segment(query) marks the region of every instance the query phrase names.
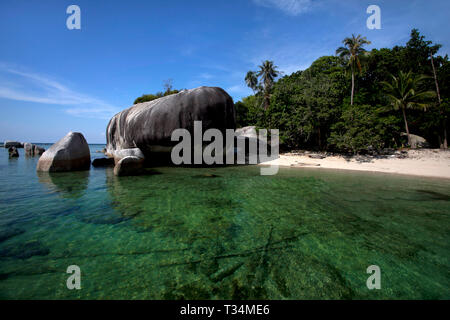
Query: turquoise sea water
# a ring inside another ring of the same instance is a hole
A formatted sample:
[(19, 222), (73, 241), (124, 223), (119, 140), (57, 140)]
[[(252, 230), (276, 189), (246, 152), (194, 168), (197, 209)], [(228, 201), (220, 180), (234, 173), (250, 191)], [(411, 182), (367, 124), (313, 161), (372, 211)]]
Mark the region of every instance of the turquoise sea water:
[[(314, 299), (450, 299), (450, 181), (446, 180), (341, 171), (306, 169), (281, 169), (276, 176), (260, 176), (257, 166), (198, 169), (190, 168), (156, 168), (139, 177), (114, 177), (111, 167), (81, 172), (38, 175), (35, 170), (37, 158), (26, 158), (21, 148), (19, 159), (8, 159), (7, 149), (0, 148), (0, 299)], [(381, 270), (381, 290), (368, 290), (366, 268), (377, 264)], [(78, 265), (81, 270), (81, 290), (67, 290), (68, 265)], [(91, 145), (92, 157), (100, 157), (101, 145)]]

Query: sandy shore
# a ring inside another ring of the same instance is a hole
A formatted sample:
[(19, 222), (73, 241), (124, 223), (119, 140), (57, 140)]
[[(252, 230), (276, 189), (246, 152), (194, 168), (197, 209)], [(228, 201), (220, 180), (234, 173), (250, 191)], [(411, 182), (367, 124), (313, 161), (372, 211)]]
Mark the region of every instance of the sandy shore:
[(314, 168), (318, 169), (323, 168), (333, 169), (352, 170), (390, 173), (450, 179), (450, 151), (444, 151), (437, 149), (428, 149), (424, 150), (410, 150), (396, 153), (395, 155), (391, 155), (379, 157), (359, 157), (357, 156), (348, 158), (341, 156), (327, 156), (322, 159), (310, 158), (319, 155), (314, 153), (309, 154), (303, 153), (291, 153), (281, 154), (278, 159), (260, 164), (263, 165), (276, 164), (283, 167)]

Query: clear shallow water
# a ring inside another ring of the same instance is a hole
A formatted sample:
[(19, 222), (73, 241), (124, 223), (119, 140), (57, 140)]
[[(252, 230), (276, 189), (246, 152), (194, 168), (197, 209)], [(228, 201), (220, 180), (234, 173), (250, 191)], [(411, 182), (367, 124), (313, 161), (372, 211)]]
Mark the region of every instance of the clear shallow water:
[[(148, 171), (148, 176), (115, 178), (111, 168), (51, 175), (35, 173), (37, 158), (26, 158), (20, 148), (20, 159), (8, 159), (7, 149), (0, 148), (0, 299), (335, 299), (450, 299), (450, 181), (446, 180), (327, 170), (281, 169), (277, 176), (260, 176), (258, 167), (234, 167), (207, 169), (179, 168), (156, 168)], [(66, 268), (74, 264), (81, 267), (81, 290), (68, 290)], [(368, 290), (366, 268), (374, 264), (381, 267), (381, 290)], [(97, 153), (103, 146), (91, 146), (92, 158), (103, 156)]]

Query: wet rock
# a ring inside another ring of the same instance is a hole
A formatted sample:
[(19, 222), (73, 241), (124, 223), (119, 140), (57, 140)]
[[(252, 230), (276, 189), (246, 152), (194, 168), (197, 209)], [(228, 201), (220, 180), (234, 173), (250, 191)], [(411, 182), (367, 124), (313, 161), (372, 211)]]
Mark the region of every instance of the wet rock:
[(45, 151), (45, 149), (41, 147), (34, 145), (33, 146), (33, 150), (34, 156), (41, 156)]
[(73, 132), (69, 132), (66, 136), (51, 146), (48, 150), (43, 153), (38, 162), (37, 171), (41, 171), (58, 172), (65, 171), (88, 170), (91, 164), (89, 147), (84, 137), (81, 133)]
[(24, 143), (24, 147), (25, 155), (28, 156), (33, 156), (34, 154), (34, 149), (32, 144), (30, 143)]
[(92, 165), (95, 167), (101, 167), (114, 166), (115, 163), (113, 158), (98, 158), (93, 160)]
[(9, 147), (8, 151), (9, 155), (9, 158), (15, 158), (19, 157), (19, 155), (18, 151), (16, 147), (12, 146), (13, 147)]
[(127, 156), (119, 161), (115, 166), (114, 169), (114, 174), (117, 176), (130, 176), (139, 175), (143, 173), (144, 171), (144, 159), (132, 156)]
[(122, 159), (126, 157), (136, 157), (142, 159), (144, 159), (145, 158), (143, 152), (138, 148), (131, 148), (127, 149), (116, 150), (113, 152), (114, 162), (116, 164)]

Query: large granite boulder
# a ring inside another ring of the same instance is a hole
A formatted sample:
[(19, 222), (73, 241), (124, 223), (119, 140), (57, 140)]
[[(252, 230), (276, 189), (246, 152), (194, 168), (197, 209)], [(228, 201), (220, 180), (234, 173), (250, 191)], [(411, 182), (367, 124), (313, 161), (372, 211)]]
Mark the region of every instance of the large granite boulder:
[(123, 159), (115, 154), (123, 149), (130, 149), (139, 148), (147, 160), (156, 158), (162, 154), (169, 155), (169, 161), (172, 147), (179, 142), (171, 142), (172, 131), (181, 128), (187, 129), (193, 135), (194, 121), (202, 121), (202, 128), (203, 132), (210, 128), (216, 128), (225, 134), (225, 129), (235, 129), (235, 112), (232, 98), (222, 89), (217, 87), (201, 87), (194, 89), (181, 91), (181, 92), (148, 102), (137, 104), (115, 115), (110, 121), (107, 127), (107, 156)]
[(88, 170), (90, 167), (90, 149), (84, 137), (81, 133), (73, 132), (69, 132), (66, 136), (51, 146), (48, 150), (43, 153), (38, 162), (37, 167), (37, 171), (43, 171), (56, 172), (65, 171)]

